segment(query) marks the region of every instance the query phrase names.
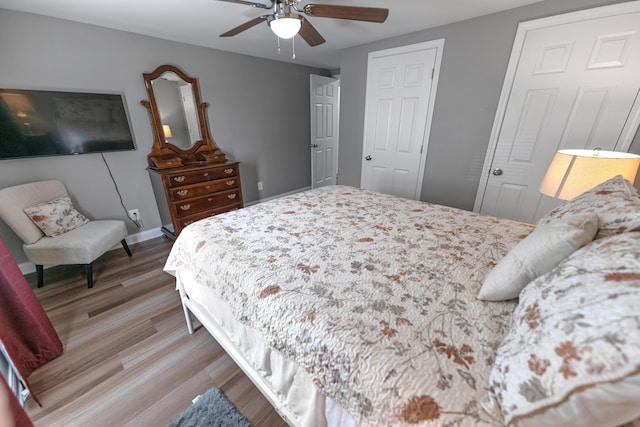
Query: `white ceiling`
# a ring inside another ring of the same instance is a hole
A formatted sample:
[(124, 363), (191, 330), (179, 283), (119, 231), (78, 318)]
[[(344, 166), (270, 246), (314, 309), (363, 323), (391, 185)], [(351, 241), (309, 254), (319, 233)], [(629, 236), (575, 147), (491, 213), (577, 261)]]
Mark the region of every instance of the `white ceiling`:
[(269, 13), (269, 10), (215, 0), (0, 0), (0, 8), (33, 13), (87, 23), (110, 28), (265, 58), (330, 69), (340, 68), (340, 51), (345, 48), (413, 32), (537, 2), (542, 0), (301, 0), (301, 6), (310, 3), (388, 8), (390, 12), (387, 21), (381, 24), (312, 17), (310, 21), (326, 40), (324, 44), (310, 48), (299, 36), (295, 37), (296, 59), (292, 59), (292, 40), (281, 40), (281, 55), (277, 50), (277, 40), (266, 24), (262, 23), (234, 37), (220, 38), (220, 34), (256, 17)]

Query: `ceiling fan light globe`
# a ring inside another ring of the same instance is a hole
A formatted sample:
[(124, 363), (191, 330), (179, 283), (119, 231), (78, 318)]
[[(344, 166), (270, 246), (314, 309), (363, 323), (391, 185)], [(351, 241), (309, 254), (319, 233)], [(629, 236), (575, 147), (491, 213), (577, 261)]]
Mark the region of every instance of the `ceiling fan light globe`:
[(295, 36), (299, 32), (302, 23), (300, 17), (285, 17), (281, 18), (277, 18), (270, 21), (269, 25), (271, 29), (279, 38), (284, 39), (289, 39)]

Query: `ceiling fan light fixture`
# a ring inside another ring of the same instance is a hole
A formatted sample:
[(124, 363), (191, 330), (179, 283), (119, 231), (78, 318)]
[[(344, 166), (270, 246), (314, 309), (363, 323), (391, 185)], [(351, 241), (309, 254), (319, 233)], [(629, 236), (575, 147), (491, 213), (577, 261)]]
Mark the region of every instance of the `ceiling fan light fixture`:
[(300, 30), (302, 24), (302, 20), (300, 16), (295, 14), (288, 14), (281, 17), (276, 16), (268, 23), (271, 29), (279, 38), (284, 39), (289, 39), (295, 36)]

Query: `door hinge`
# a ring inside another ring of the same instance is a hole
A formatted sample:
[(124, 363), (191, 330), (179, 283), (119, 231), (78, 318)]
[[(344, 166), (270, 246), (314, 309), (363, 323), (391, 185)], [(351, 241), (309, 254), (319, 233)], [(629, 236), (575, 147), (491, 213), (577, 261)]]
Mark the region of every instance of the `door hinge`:
[(435, 68), (432, 68), (432, 73), (431, 78), (433, 81), (435, 73)]

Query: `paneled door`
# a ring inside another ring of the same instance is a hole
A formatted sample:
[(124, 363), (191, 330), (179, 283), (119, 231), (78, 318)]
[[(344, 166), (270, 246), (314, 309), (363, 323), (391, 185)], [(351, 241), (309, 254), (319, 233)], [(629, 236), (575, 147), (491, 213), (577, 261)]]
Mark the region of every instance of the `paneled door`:
[(438, 40), (403, 47), (370, 53), (368, 61), (366, 91), (365, 120), (361, 180), (361, 188), (413, 199), (420, 199), (429, 132), (437, 84), (437, 78), (444, 40)]
[(502, 113), (499, 106), (490, 146), (476, 202), (476, 209), (485, 214), (533, 223), (558, 204), (558, 200), (539, 194), (538, 187), (556, 151), (568, 148), (598, 148), (627, 152), (638, 125), (640, 78), (640, 2), (633, 2), (635, 7), (623, 4), (600, 8), (524, 23), (519, 28), (502, 94), (501, 105), (506, 100)]
[(339, 87), (340, 83), (338, 79), (316, 75), (310, 75), (311, 130), (311, 141), (310, 145), (311, 155), (312, 189), (328, 185), (335, 185), (337, 181), (338, 165), (338, 151)]

